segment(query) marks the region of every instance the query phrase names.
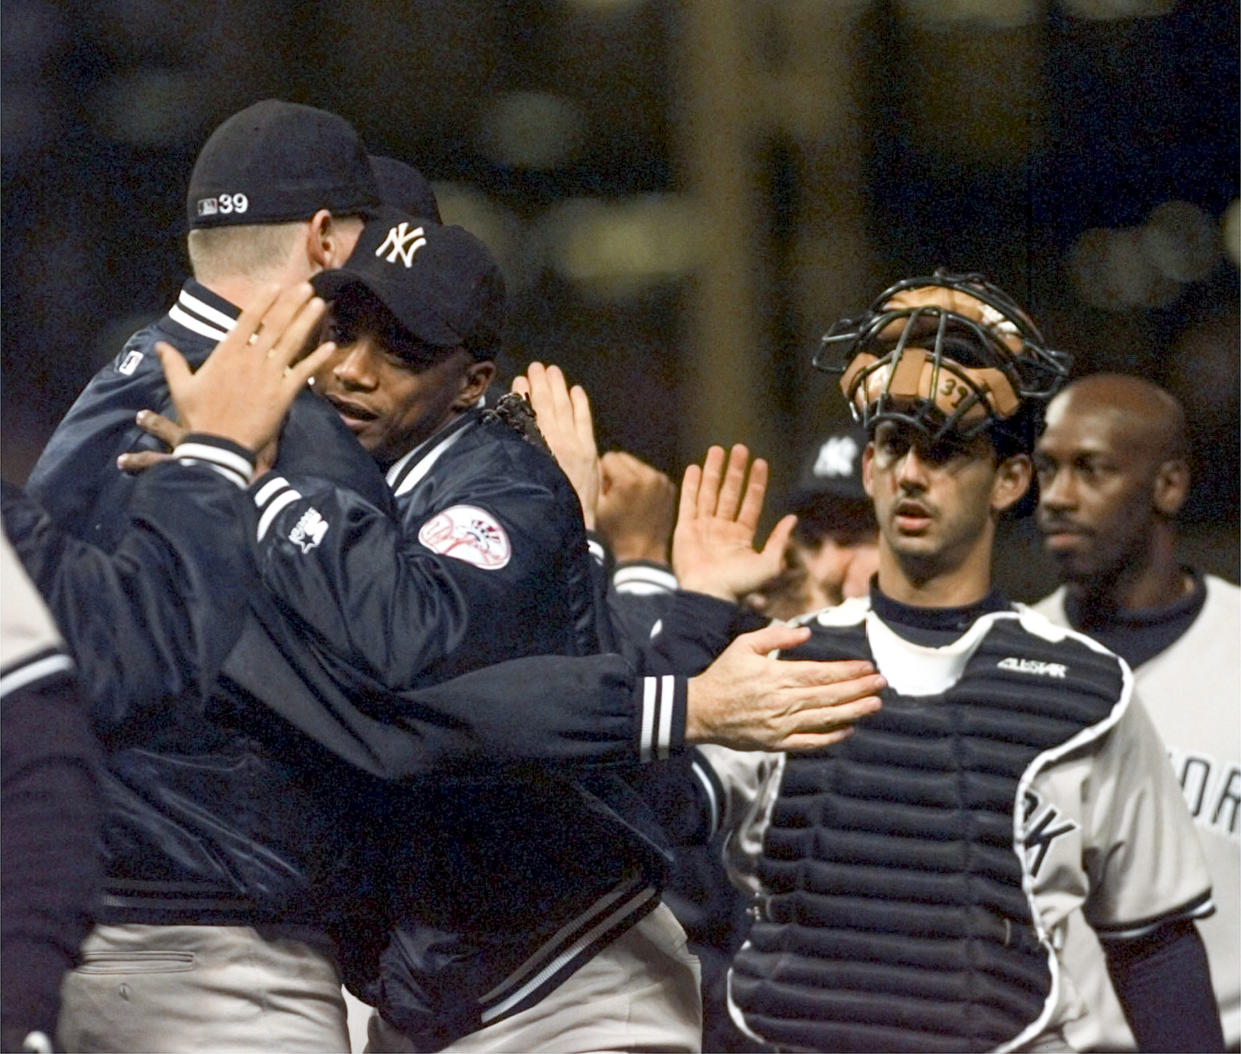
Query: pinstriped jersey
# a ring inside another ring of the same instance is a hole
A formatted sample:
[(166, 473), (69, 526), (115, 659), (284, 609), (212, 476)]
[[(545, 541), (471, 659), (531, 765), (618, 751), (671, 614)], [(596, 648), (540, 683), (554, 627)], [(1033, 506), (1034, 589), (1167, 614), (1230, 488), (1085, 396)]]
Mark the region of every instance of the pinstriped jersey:
[[(863, 597), (809, 619), (814, 635), (798, 657), (871, 656), (889, 682), (883, 711), (859, 725), (852, 738), (814, 762), (768, 755), (751, 761), (708, 748), (722, 770), (749, 774), (725, 784), (746, 790), (747, 828), (732, 837), (733, 863), (751, 858), (750, 883), (759, 893), (760, 916), (734, 966), (730, 994), (738, 1023), (760, 1037), (796, 1048), (838, 1049), (882, 1049), (947, 1048), (1005, 1049), (1031, 1040), (1081, 1013), (1080, 999), (1059, 953), (1067, 915), (1080, 908), (1096, 928), (1116, 936), (1139, 935), (1165, 921), (1209, 910), (1209, 883), (1183, 802), (1146, 715), (1132, 698), (1128, 668), (1103, 648), (1024, 609), (981, 616), (963, 636), (945, 648), (915, 645), (889, 630)], [(859, 968), (876, 956), (875, 929), (888, 933), (885, 1000), (867, 1011), (870, 988), (848, 949), (860, 931)], [(944, 721), (961, 732), (939, 758), (907, 757), (918, 742), (899, 743), (901, 721), (924, 731)], [(1053, 703), (1061, 691), (1081, 693), (1083, 666), (1093, 666), (1096, 689), (1110, 664), (1112, 689), (1085, 709)], [(807, 778), (843, 765), (855, 767), (825, 784), (827, 796), (789, 827), (788, 809), (805, 800)], [(933, 837), (919, 827), (946, 794), (950, 825)], [(811, 975), (818, 976), (805, 1002), (779, 1003)], [(791, 882), (780, 877), (792, 853), (808, 853)], [(817, 1030), (806, 1021), (819, 999), (829, 1008)], [(928, 906), (958, 896), (961, 906), (938, 914)], [(819, 864), (820, 854), (845, 869), (837, 880)], [(1025, 699), (1030, 720), (1005, 723), (1004, 704), (1016, 718)], [(886, 749), (893, 760), (891, 780), (875, 765)], [(983, 870), (963, 883), (945, 873), (959, 868)], [(858, 861), (895, 853), (885, 864), (857, 870)], [(957, 1017), (942, 1017), (944, 1002), (964, 999)], [(965, 965), (983, 956), (985, 984)], [(954, 940), (989, 952), (950, 953)], [(806, 890), (780, 906), (780, 888)], [(848, 1015), (857, 1014), (856, 1029), (838, 1034)], [(889, 1020), (905, 1022), (900, 1035), (883, 1030)], [(1008, 835), (1003, 836), (1003, 795), (1008, 795)], [(989, 692), (998, 705), (978, 707)], [(1031, 743), (1014, 754), (1013, 739)], [(960, 863), (948, 849), (962, 845)], [(772, 976), (775, 987), (753, 987)], [(997, 1006), (1003, 1013), (979, 1025)]]
[(38, 684), (45, 680), (69, 676), (75, 668), (46, 605), (20, 563), (7, 536), (0, 533), (0, 578), (5, 596), (0, 636), (0, 670), (3, 692)]
[[(1235, 652), (1241, 633), (1241, 591), (1233, 584), (1211, 575), (1205, 576), (1206, 604), (1179, 639), (1134, 670), (1135, 684), (1163, 741), (1196, 825), (1211, 875), (1216, 914), (1197, 923), (1206, 947), (1226, 1041), (1230, 1049), (1241, 1042), (1241, 668)], [(1118, 1049), (1132, 1048), (1133, 1041), (1106, 974), (1098, 946), (1090, 933), (1072, 929), (1069, 953), (1080, 962), (1091, 1013), (1078, 1025), (1073, 1040)], [(1068, 625), (1063, 587), (1033, 606), (1057, 624)]]

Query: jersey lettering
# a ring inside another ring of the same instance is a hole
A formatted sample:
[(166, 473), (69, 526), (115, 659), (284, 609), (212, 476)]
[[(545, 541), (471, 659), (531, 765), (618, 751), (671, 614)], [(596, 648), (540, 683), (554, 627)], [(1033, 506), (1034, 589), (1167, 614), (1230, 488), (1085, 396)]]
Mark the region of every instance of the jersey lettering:
[(1183, 792), (1188, 809), (1198, 824), (1236, 838), (1241, 836), (1241, 769), (1237, 764), (1222, 765), (1215, 757), (1203, 754), (1191, 754), (1170, 748), (1169, 757)]
[(1238, 809), (1241, 804), (1241, 768), (1234, 765), (1229, 770), (1211, 818), (1211, 825), (1225, 831), (1234, 837), (1238, 835)]
[(1000, 660), (997, 665), (1000, 669), (1059, 679), (1067, 678), (1067, 665), (1017, 657), (1009, 657)]
[(1031, 877), (1037, 877), (1045, 859), (1055, 840), (1076, 830), (1079, 826), (1075, 821), (1066, 819), (1061, 822), (1061, 813), (1053, 806), (1044, 806), (1038, 795), (1029, 790), (1024, 796), (1023, 837), (1026, 865)]

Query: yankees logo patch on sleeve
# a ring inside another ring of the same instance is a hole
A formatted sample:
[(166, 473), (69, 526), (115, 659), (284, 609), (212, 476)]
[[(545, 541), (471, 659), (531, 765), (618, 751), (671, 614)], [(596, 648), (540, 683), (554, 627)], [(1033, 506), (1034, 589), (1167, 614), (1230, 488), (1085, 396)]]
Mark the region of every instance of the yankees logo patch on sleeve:
[(474, 506), (458, 505), (437, 514), (423, 525), (418, 536), (419, 542), (436, 553), (458, 559), (487, 570), (501, 569), (508, 564), (512, 553), (510, 541), (504, 529), (490, 513)]

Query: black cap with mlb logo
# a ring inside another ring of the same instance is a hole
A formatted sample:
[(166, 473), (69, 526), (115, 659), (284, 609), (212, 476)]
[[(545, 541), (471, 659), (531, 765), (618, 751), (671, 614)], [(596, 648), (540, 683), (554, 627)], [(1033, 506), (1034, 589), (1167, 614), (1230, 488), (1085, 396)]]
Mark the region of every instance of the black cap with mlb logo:
[(463, 347), (479, 361), (493, 359), (500, 353), (505, 309), (505, 284), (498, 264), (484, 243), (459, 226), (445, 226), (386, 208), (367, 223), (355, 249), (342, 268), (319, 273), (311, 279), (317, 293), (331, 300), (353, 285), (360, 285), (370, 291), (408, 332), (423, 343), (436, 347)]
[(217, 127), (201, 149), (191, 174), (187, 196), (187, 220), (190, 229), (230, 225), (292, 222), (309, 218), (322, 208), (339, 215), (371, 215), (381, 201), (375, 175), (365, 148), (353, 127), (343, 117), (314, 107), (268, 98), (234, 114)]

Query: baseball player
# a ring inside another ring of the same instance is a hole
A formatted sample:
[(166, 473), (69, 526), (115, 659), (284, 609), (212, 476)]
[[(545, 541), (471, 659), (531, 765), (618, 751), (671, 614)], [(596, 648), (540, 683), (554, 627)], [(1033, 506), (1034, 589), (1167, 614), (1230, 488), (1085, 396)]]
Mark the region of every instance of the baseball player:
[[(265, 629), (251, 594), (251, 610), (210, 701), (195, 690), (126, 699), (128, 710), (115, 713), (105, 734), (105, 884), (96, 927), (84, 946), (84, 964), (66, 979), (59, 1037), (68, 1050), (178, 1050), (192, 1043), (234, 1050), (252, 1050), (257, 1037), (274, 1049), (339, 1050), (347, 1044), (338, 972), (311, 895), (316, 879), (343, 851), (339, 800), (350, 797), (348, 775), (254, 714), (246, 700), (306, 679), (321, 662), (269, 602)], [(167, 341), (196, 368), (236, 324), (239, 307), (264, 286), (299, 282), (346, 259), (378, 197), (370, 159), (347, 121), (313, 108), (267, 99), (232, 116), (207, 139), (191, 173), (187, 198), (188, 246), (194, 273), (166, 315), (131, 338), (116, 359), (94, 377), (55, 432), (28, 479), (31, 495), (70, 533), (111, 553), (127, 532), (139, 481), (116, 470), (117, 455), (151, 444), (134, 420), (138, 410), (168, 407), (168, 392), (154, 345)], [(302, 388), (282, 431), (276, 468), (288, 479), (334, 480), (382, 506), (390, 500), (380, 473), (327, 405)], [(297, 977), (295, 999), (266, 999), (289, 977)], [(148, 613), (151, 621), (176, 618), (177, 601)]]
[(4, 861), (0, 916), (0, 951), (5, 979), (0, 1007), (0, 1043), (5, 1051), (51, 1052), (60, 1000), (58, 987), (89, 927), (101, 871), (96, 841), (99, 825), (98, 750), (76, 688), (75, 667), (45, 605), (5, 536), (0, 533), (0, 572), (5, 592), (0, 635), (0, 835)]
[(841, 602), (845, 597), (864, 595), (878, 563), (873, 509), (861, 485), (861, 462), (867, 436), (853, 427), (824, 437), (814, 448), (802, 469), (796, 486), (786, 500), (786, 510), (797, 517), (781, 573), (763, 586), (749, 600), (773, 618), (789, 618)]
[[(1124, 658), (1134, 670), (1135, 685), (1168, 749), (1210, 867), (1216, 914), (1197, 923), (1206, 946), (1228, 1050), (1241, 1044), (1241, 757), (1241, 677), (1234, 650), (1241, 633), (1241, 592), (1231, 583), (1182, 565), (1178, 559), (1176, 518), (1190, 487), (1184, 413), (1173, 396), (1143, 378), (1101, 373), (1076, 380), (1051, 401), (1034, 457), (1039, 483), (1038, 525), (1064, 585), (1033, 607), (1054, 621), (1090, 635)], [(1110, 986), (1094, 937), (1075, 915), (1065, 955), (1082, 955), (1081, 972), (1090, 1012), (1076, 1027), (1074, 1040), (1110, 1049), (1132, 1049), (1133, 1041)]]
[[(108, 873), (100, 924), (86, 946), (87, 967), (69, 978), (61, 1034), (69, 1049), (178, 1049), (203, 1042), (217, 1049), (252, 1050), (257, 1037), (271, 1049), (341, 1049), (346, 1041), (335, 959), (317, 898), (344, 852), (354, 805), (373, 791), (339, 760), (385, 775), (424, 773), (449, 754), (483, 759), (525, 758), (540, 747), (547, 756), (654, 757), (685, 735), (745, 740), (745, 727), (762, 743), (770, 735), (735, 707), (745, 696), (702, 682), (697, 700), (684, 679), (639, 679), (613, 656), (591, 665), (595, 703), (544, 706), (516, 727), (476, 701), (495, 699), (495, 681), (468, 694), (389, 690), (392, 671), (353, 651), (342, 657), (267, 594), (257, 593), (208, 706), (193, 697), (160, 706), (157, 718), (117, 728), (108, 745)], [(353, 236), (347, 212), (371, 209), (373, 174), (351, 128), (324, 112), (271, 101), (243, 111), (213, 133), (192, 175), (189, 211), (196, 274), (167, 316), (134, 337), (114, 363), (99, 374), (59, 428), (31, 480), (57, 514), (81, 535), (114, 544), (131, 507), (134, 482), (111, 473), (111, 457), (136, 445), (132, 414), (138, 406), (165, 406), (162, 381), (152, 363), (155, 342), (167, 339), (197, 364), (235, 327), (238, 311), (230, 300), (272, 276), (302, 276), (339, 261)], [(375, 509), (391, 508), (392, 494), (376, 466), (325, 400), (297, 398), (281, 436), (274, 474), (254, 487), (260, 539), (295, 563), (334, 546), (354, 514), (371, 525)], [(451, 515), (426, 536), (462, 568), (470, 556), (486, 562), (503, 555), (503, 538), (472, 520), (462, 539)], [(324, 479), (349, 486), (337, 499), (350, 514), (328, 521), (307, 502), (289, 520), (303, 478), (306, 492), (326, 501), (333, 496)], [(509, 683), (510, 692), (542, 701), (546, 690), (530, 673)], [(293, 726), (331, 744), (327, 752), (296, 736), (256, 703), (289, 717)], [(427, 477), (433, 462), (408, 457), (410, 484)], [(825, 692), (808, 691), (805, 698), (836, 703), (840, 691), (831, 676)], [(359, 699), (374, 701), (381, 718), (349, 707)], [(797, 735), (798, 719), (783, 722), (780, 736)], [(584, 727), (592, 734), (588, 749), (573, 737)], [(812, 727), (834, 726), (820, 714), (807, 719)], [(471, 419), (442, 448), (461, 443)], [(493, 737), (485, 747), (473, 737), (479, 727)], [(601, 729), (593, 718), (603, 712), (613, 719)], [(452, 585), (443, 613), (453, 618)], [(583, 678), (565, 673), (570, 690)], [(800, 698), (803, 686), (783, 679)]]
[[(275, 479), (257, 495), (260, 515), (274, 508), (258, 554), (265, 586), (332, 648), (394, 687), (434, 681), (523, 654), (584, 655), (598, 650), (593, 581), (579, 508), (568, 481), (549, 456), (479, 405), (493, 376), (505, 295), (499, 270), (482, 244), (465, 232), (394, 213), (369, 222), (349, 263), (314, 280), (332, 303), (332, 331), (340, 352), (315, 378), (315, 387), (387, 473), (398, 515), (343, 518), (337, 508), (310, 495), (288, 494)], [(370, 1044), (377, 1049), (489, 1049), (611, 1042), (693, 1050), (699, 1042), (696, 976), (677, 925), (656, 897), (664, 856), (658, 833), (624, 780), (603, 773), (570, 780), (547, 775), (480, 782), (448, 779), (408, 794), (391, 791), (381, 808), (401, 821), (376, 827), (376, 852), (358, 862), (363, 879), (381, 884), (390, 933), (362, 959), (372, 919), (342, 928), (342, 951), (366, 978), (353, 983), (377, 1010)], [(329, 525), (315, 536), (316, 560), (306, 561), (296, 526), (310, 521)], [(616, 969), (641, 975), (632, 987), (601, 986)], [(395, 648), (390, 627), (401, 627)]]
[(254, 568), (248, 559), (249, 505), (244, 494), (259, 451), (275, 438), (287, 408), (330, 349), (324, 346), (292, 366), (321, 321), (324, 305), (305, 283), (280, 291), (264, 290), (212, 360), (192, 375), (174, 349), (166, 349), (171, 394), (186, 432), (170, 457), (135, 484), (127, 526), (113, 551), (105, 551), (71, 535), (19, 488), (3, 483), (3, 522), (25, 566), (49, 604), (77, 662), (95, 726), (102, 730), (126, 725), (140, 700), (154, 705), (183, 694), (206, 694), (238, 636)]
[(838, 748), (817, 756), (776, 755), (745, 766), (739, 756), (716, 758), (732, 792), (748, 805), (731, 841), (732, 861), (753, 892), (751, 930), (730, 971), (729, 997), (734, 1019), (752, 1038), (782, 1050), (923, 1050), (1064, 1049), (1064, 1026), (1084, 1011), (1077, 982), (1061, 952), (1066, 919), (1079, 908), (1101, 939), (1115, 986), (1142, 1050), (1219, 1049), (1222, 1040), (1203, 948), (1193, 920), (1211, 911), (1210, 881), (1184, 802), (1149, 719), (1135, 699), (1128, 665), (1096, 642), (1003, 599), (991, 586), (991, 550), (997, 519), (1021, 500), (1031, 481), (1031, 454), (1040, 404), (1063, 382), (1068, 356), (1049, 350), (1025, 311), (981, 276), (939, 273), (898, 283), (880, 295), (867, 310), (832, 327), (816, 362), (840, 375), (842, 391), (869, 435), (862, 476), (879, 524), (879, 570), (870, 594), (806, 618), (813, 637), (792, 656), (872, 658), (888, 683), (881, 711), (861, 722)]
[[(327, 349), (286, 370), (318, 323), (323, 307), (305, 286), (288, 290), (274, 306), (275, 293), (266, 294), (227, 344), (195, 375), (171, 353), (168, 366), (174, 400), (190, 432), (169, 460), (137, 484), (129, 529), (111, 554), (65, 534), (21, 490), (4, 483), (6, 617), (4, 686), (4, 951), (5, 957), (4, 1050), (17, 1050), (28, 1032), (55, 1037), (61, 975), (71, 966), (94, 911), (101, 860), (94, 846), (99, 830), (98, 748), (89, 727), (106, 728), (137, 699), (158, 700), (192, 690), (204, 692), (237, 636), (251, 570), (246, 557), (249, 519), (242, 492), (253, 469), (254, 453), (272, 439), (289, 404)], [(16, 556), (21, 555), (52, 610), (73, 655), (80, 656), (81, 700), (57, 690), (75, 667), (68, 655), (52, 650), (51, 622)], [(276, 342), (291, 320), (300, 325), (277, 355)], [(247, 344), (261, 319), (267, 326), (262, 340)]]

